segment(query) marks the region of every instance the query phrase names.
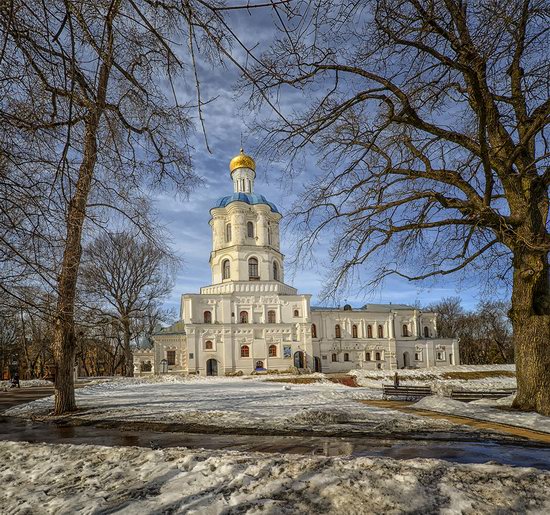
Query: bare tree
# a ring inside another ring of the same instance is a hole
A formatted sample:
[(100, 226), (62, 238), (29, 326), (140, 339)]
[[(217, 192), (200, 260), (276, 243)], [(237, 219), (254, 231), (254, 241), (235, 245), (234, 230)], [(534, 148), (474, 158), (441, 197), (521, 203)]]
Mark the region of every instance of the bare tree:
[[(0, 52), (0, 86), (3, 99), (0, 114), (3, 123), (0, 140), (3, 162), (1, 194), (8, 199), (13, 190), (24, 200), (35, 199), (30, 212), (10, 200), (9, 209), (0, 210), (2, 253), (12, 268), (0, 284), (6, 293), (11, 291), (4, 280), (35, 274), (57, 294), (57, 305), (54, 317), (54, 353), (56, 365), (55, 415), (76, 409), (72, 371), (76, 352), (75, 309), (77, 281), (81, 258), (81, 245), (85, 222), (104, 223), (99, 214), (106, 206), (121, 212), (133, 220), (139, 220), (141, 204), (135, 201), (145, 189), (167, 186), (185, 194), (196, 181), (191, 166), (188, 137), (192, 99), (176, 96), (176, 83), (182, 76), (187, 64), (193, 67), (199, 48), (214, 57), (218, 47), (225, 42), (225, 33), (212, 16), (212, 7), (205, 1), (93, 0), (16, 0), (0, 3), (0, 22), (2, 41)], [(208, 34), (200, 40), (199, 27), (208, 27)], [(200, 114), (202, 100), (198, 94), (198, 106)]]
[(17, 323), (17, 314), (15, 309), (3, 302), (5, 296), (0, 293), (0, 380), (4, 379), (4, 374), (8, 372), (12, 361), (18, 354), (18, 345), (17, 347), (19, 329)]
[(425, 309), (428, 311), (437, 313), (437, 326), (438, 336), (444, 338), (453, 338), (459, 336), (459, 332), (461, 320), (464, 316), (465, 312), (462, 306), (460, 297), (447, 297), (436, 303), (431, 304)]
[(299, 229), (308, 236), (305, 247), (310, 248), (321, 235), (334, 234), (332, 257), (336, 267), (333, 288), (341, 286), (366, 263), (379, 280), (392, 274), (414, 280), (443, 276), (466, 269), (479, 275), (485, 270), (493, 279), (510, 278), (513, 284), (511, 318), (513, 323), (518, 385), (515, 407), (550, 415), (549, 184), (550, 58), (550, 3), (546, 0), (373, 0), (364, 2), (316, 0), (298, 3), (293, 19), (283, 22), (281, 36), (258, 61), (251, 60), (250, 74), (254, 81), (253, 102), (268, 98), (273, 104), (289, 95), (302, 96), (305, 108), (291, 112), (283, 109), (277, 122), (263, 124), (266, 131), (265, 148), (275, 149), (275, 156), (295, 157), (310, 143), (314, 144), (324, 174), (309, 183), (295, 210)]
[(444, 337), (456, 337), (460, 339), (460, 362), (464, 364), (490, 364), (513, 363), (514, 359), (511, 324), (507, 314), (510, 308), (508, 303), (500, 301), (487, 300), (480, 303), (475, 310), (469, 311), (464, 310), (459, 297), (449, 297), (431, 305), (426, 309), (438, 313), (438, 335)]
[(153, 312), (159, 309), (158, 304), (172, 289), (177, 259), (166, 249), (131, 232), (123, 231), (116, 233), (107, 233), (97, 238), (85, 249), (82, 273), (82, 284), (84, 289), (94, 300), (103, 317), (107, 316), (111, 320), (115, 320), (120, 327), (123, 338), (123, 346), (124, 356), (123, 369), (126, 376), (133, 376), (133, 362), (131, 342), (141, 331)]

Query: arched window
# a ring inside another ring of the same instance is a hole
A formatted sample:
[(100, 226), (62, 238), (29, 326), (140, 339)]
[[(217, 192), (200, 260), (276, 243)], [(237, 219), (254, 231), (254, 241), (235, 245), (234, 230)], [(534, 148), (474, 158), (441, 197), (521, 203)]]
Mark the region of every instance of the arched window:
[(295, 317), (299, 317), (299, 310), (295, 309), (293, 313), (294, 318)]
[(341, 329), (339, 324), (335, 325), (335, 337), (337, 338), (341, 338)]
[(349, 356), (349, 354), (348, 353), (344, 353), (344, 361), (350, 361)]
[(274, 261), (273, 264), (273, 278), (275, 281), (279, 281), (279, 269), (278, 265), (276, 261)]
[(402, 335), (405, 337), (409, 336), (408, 331), (408, 326), (405, 324), (403, 324), (402, 329)]
[(272, 231), (270, 227), (269, 226), (267, 231), (268, 233), (268, 244), (271, 245), (272, 245)]
[(247, 224), (247, 235), (249, 238), (253, 238), (254, 236), (254, 226), (253, 222), (249, 221)]
[(373, 326), (369, 325), (367, 327), (367, 337), (369, 338), (373, 338), (373, 332), (372, 327)]
[(311, 328), (311, 332), (312, 338), (317, 338), (317, 334), (316, 325), (314, 324), (312, 324)]
[(205, 324), (209, 324), (212, 323), (212, 315), (211, 311), (204, 311), (203, 319)]
[(229, 222), (226, 226), (225, 230), (225, 234), (226, 242), (230, 242), (232, 238), (231, 224)]
[(244, 345), (242, 346), (241, 347), (241, 357), (246, 358), (250, 356), (250, 350), (248, 345)]
[(383, 328), (383, 326), (382, 325), (378, 325), (378, 338), (383, 338), (384, 333)]
[(333, 353), (331, 357), (332, 362), (336, 362), (338, 361), (337, 354), (335, 353)]
[(225, 279), (230, 279), (231, 274), (230, 271), (230, 261), (227, 259), (222, 262), (222, 278)]
[(358, 330), (357, 325), (353, 325), (352, 328), (352, 337), (354, 338), (358, 338)]
[(240, 317), (240, 323), (248, 323), (248, 312), (246, 311), (241, 311), (240, 314), (239, 319)]
[(268, 356), (271, 357), (276, 357), (277, 355), (277, 346), (275, 345), (270, 345), (268, 349)]
[(271, 310), (267, 312), (268, 323), (276, 323), (276, 315), (275, 311)]
[(249, 278), (250, 280), (255, 279), (259, 279), (258, 264), (258, 260), (255, 258), (251, 258), (248, 260)]
[(371, 354), (370, 352), (366, 352), (366, 353), (365, 357), (366, 361), (371, 361)]
[(429, 337), (429, 330), (428, 326), (424, 326), (424, 337), (427, 338)]
[(376, 352), (375, 357), (376, 361), (380, 361), (381, 359), (381, 354), (380, 352)]
[(209, 340), (208, 339), (205, 343), (205, 350), (213, 350), (213, 342)]

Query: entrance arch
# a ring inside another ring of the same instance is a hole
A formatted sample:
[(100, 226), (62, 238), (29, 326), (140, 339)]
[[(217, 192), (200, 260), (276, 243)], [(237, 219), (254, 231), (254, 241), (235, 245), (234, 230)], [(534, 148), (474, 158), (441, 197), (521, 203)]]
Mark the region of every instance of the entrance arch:
[(314, 357), (314, 368), (315, 372), (322, 372), (322, 370), (321, 361), (319, 357)]
[(218, 374), (218, 363), (216, 359), (208, 359), (206, 363), (206, 375), (209, 376), (217, 376)]
[(408, 352), (404, 352), (403, 355), (403, 367), (406, 368), (410, 366), (410, 357)]
[(305, 362), (304, 355), (303, 351), (298, 351), (294, 353), (294, 365), (295, 367), (300, 369), (305, 368)]

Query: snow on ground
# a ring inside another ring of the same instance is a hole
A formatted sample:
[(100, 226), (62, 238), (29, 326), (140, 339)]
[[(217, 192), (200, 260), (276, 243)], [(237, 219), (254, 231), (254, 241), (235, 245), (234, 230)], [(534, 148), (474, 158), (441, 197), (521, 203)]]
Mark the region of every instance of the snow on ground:
[(497, 400), (484, 400), (467, 403), (444, 397), (438, 396), (432, 396), (424, 398), (412, 406), (414, 408), (422, 409), (460, 416), (464, 416), (480, 420), (497, 422), (514, 426), (527, 428), (548, 433), (550, 433), (550, 417), (546, 417), (533, 412), (526, 412), (516, 411), (509, 409), (499, 409), (498, 407), (510, 407), (514, 398), (511, 396)]
[(381, 458), (333, 458), (212, 451), (192, 451), (181, 448), (150, 450), (134, 447), (107, 447), (0, 442), (0, 511), (12, 515), (32, 514), (163, 513), (209, 514), (226, 513), (268, 514), (313, 513), (351, 514), (426, 513), (550, 513), (550, 474), (536, 469), (508, 467), (494, 464), (460, 465), (432, 459), (396, 460)]
[[(92, 385), (77, 389), (76, 394), (79, 411), (71, 415), (72, 419), (100, 421), (164, 422), (213, 426), (222, 430), (230, 428), (256, 428), (288, 431), (293, 430), (387, 432), (426, 430), (447, 430), (458, 427), (446, 421), (434, 421), (397, 411), (365, 405), (357, 401), (372, 398), (379, 398), (379, 392), (366, 388), (352, 388), (329, 382), (323, 382), (304, 385), (286, 384), (241, 378), (227, 378), (217, 377), (166, 383), (133, 381), (129, 379)], [(49, 397), (12, 408), (5, 413), (9, 416), (38, 417), (46, 416), (53, 408), (53, 399)]]
[[(473, 390), (500, 389), (504, 388), (508, 389), (516, 388), (516, 377), (509, 377), (510, 373), (515, 373), (515, 365), (457, 365), (455, 366), (435, 367), (419, 369), (393, 370), (352, 370), (350, 374), (356, 376), (357, 383), (362, 386), (373, 388), (382, 388), (382, 384), (393, 384), (394, 375), (397, 370), (400, 380), (400, 384), (407, 385), (430, 385), (434, 391), (442, 393), (449, 393), (453, 388)], [(467, 379), (448, 378), (444, 375), (451, 373), (466, 373), (471, 374), (503, 372), (503, 375), (479, 378), (472, 377)]]
[[(31, 380), (20, 380), (20, 386), (23, 388), (35, 387), (40, 386), (53, 386), (53, 382), (41, 379), (33, 379)], [(11, 385), (11, 381), (0, 381), (0, 391), (7, 391)]]

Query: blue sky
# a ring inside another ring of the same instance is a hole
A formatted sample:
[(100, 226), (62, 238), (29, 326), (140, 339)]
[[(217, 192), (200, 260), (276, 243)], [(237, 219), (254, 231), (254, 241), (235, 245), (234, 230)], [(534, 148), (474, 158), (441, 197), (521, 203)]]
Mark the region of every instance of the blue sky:
[[(211, 283), (211, 274), (208, 262), (211, 245), (211, 234), (209, 224), (209, 210), (218, 198), (233, 192), (228, 167), (230, 159), (238, 153), (242, 141), (245, 151), (256, 158), (257, 170), (255, 190), (276, 204), (283, 215), (287, 213), (303, 183), (317, 173), (319, 165), (313, 157), (305, 160), (305, 167), (299, 176), (292, 179), (284, 173), (285, 163), (266, 163), (255, 155), (257, 141), (247, 128), (253, 115), (245, 109), (243, 99), (236, 97), (233, 87), (238, 78), (237, 70), (230, 65), (213, 67), (207, 63), (199, 66), (203, 99), (214, 99), (203, 109), (207, 136), (212, 153), (208, 153), (200, 129), (192, 136), (193, 153), (192, 157), (196, 171), (202, 178), (202, 184), (192, 192), (187, 200), (165, 194), (156, 198), (156, 209), (172, 240), (172, 247), (185, 262), (179, 271), (173, 292), (165, 304), (178, 314), (180, 294), (198, 292), (199, 288)], [(349, 303), (357, 307), (367, 302), (419, 303), (425, 305), (449, 296), (461, 296), (465, 308), (473, 308), (485, 293), (480, 285), (472, 285), (472, 281), (457, 277), (438, 282), (410, 282), (396, 277), (387, 280), (377, 291), (350, 292), (335, 300), (337, 304)], [(302, 293), (313, 294), (312, 305), (320, 304), (319, 294), (323, 288), (328, 260), (329, 234), (325, 243), (316, 248), (316, 262), (303, 267), (285, 267), (285, 279)], [(249, 46), (268, 44), (273, 34), (270, 15), (256, 11), (250, 14), (242, 12), (233, 15), (232, 24), (238, 34), (244, 34), (243, 41)], [(283, 230), (282, 249), (288, 260), (294, 253), (288, 231)], [(281, 99), (284, 109), (304, 101), (295, 94)], [(193, 89), (193, 84), (181, 84), (183, 96), (188, 96)], [(240, 59), (239, 49), (235, 47), (235, 56)], [(369, 276), (367, 266), (364, 275)]]
[[(183, 258), (183, 264), (177, 275), (175, 287), (170, 297), (166, 302), (166, 306), (178, 311), (180, 294), (198, 292), (199, 288), (211, 283), (211, 274), (208, 262), (211, 245), (211, 231), (208, 222), (210, 218), (209, 211), (219, 197), (232, 193), (232, 185), (228, 167), (230, 159), (238, 153), (240, 144), (240, 131), (234, 117), (229, 117), (234, 125), (231, 130), (208, 132), (212, 153), (208, 154), (199, 139), (196, 143), (194, 159), (197, 171), (203, 179), (203, 183), (185, 200), (166, 194), (156, 198), (156, 208), (163, 223), (171, 236), (172, 246), (178, 255)], [(464, 299), (464, 307), (471, 308), (478, 302), (480, 293), (477, 288), (462, 285), (458, 278), (440, 284), (414, 283), (398, 278), (387, 279), (382, 287), (372, 292), (350, 292), (339, 300), (341, 304), (348, 302), (356, 307), (366, 302), (418, 303), (425, 305), (445, 297), (459, 295)], [(257, 176), (255, 184), (255, 191), (264, 195), (277, 206), (284, 216), (294, 201), (292, 190), (297, 191), (302, 187), (299, 177), (290, 185), (281, 185), (282, 168), (267, 166), (257, 159)], [(316, 263), (303, 268), (297, 266), (285, 267), (286, 281), (303, 293), (313, 294), (312, 304), (320, 304), (319, 294), (323, 287), (328, 259), (327, 245), (321, 245), (316, 254)], [(282, 250), (288, 261), (296, 250), (291, 245), (292, 238), (287, 227), (283, 227)], [(316, 164), (313, 160), (303, 172), (304, 177), (316, 173)], [(254, 156), (253, 147), (245, 144), (245, 149)], [(244, 134), (245, 127), (243, 122), (241, 128)]]

